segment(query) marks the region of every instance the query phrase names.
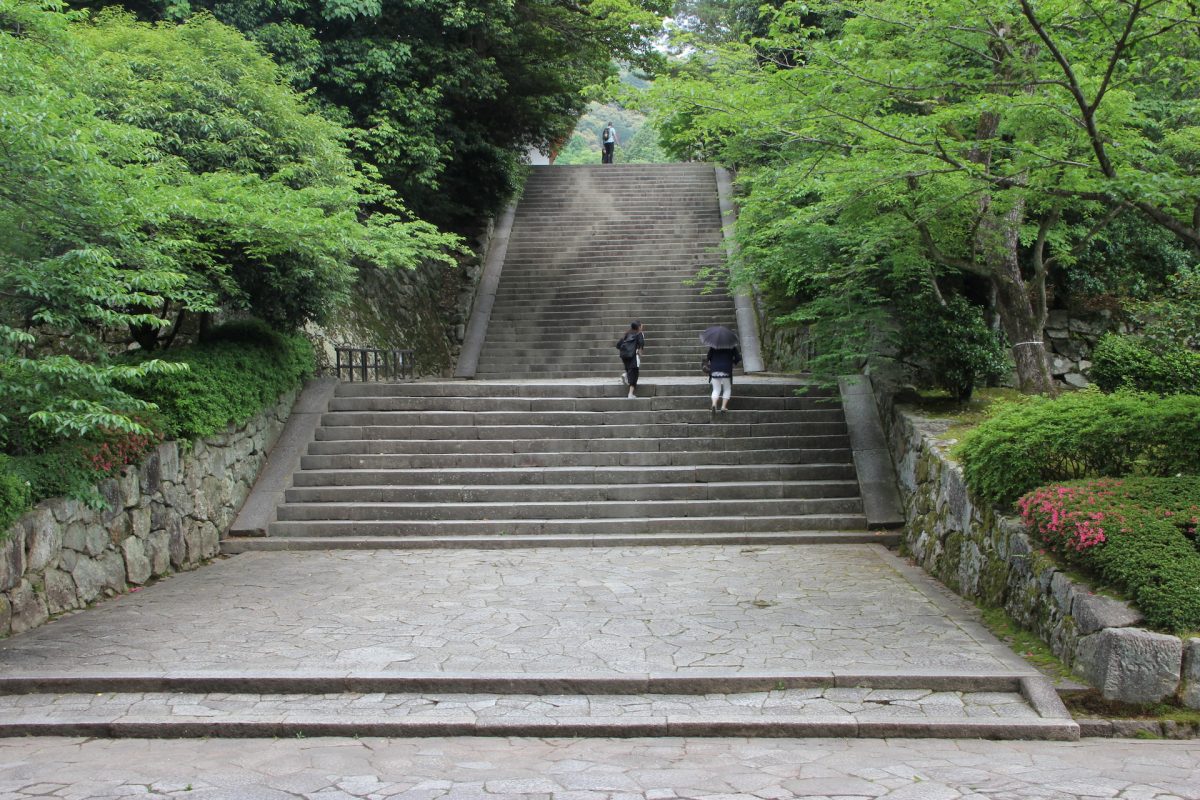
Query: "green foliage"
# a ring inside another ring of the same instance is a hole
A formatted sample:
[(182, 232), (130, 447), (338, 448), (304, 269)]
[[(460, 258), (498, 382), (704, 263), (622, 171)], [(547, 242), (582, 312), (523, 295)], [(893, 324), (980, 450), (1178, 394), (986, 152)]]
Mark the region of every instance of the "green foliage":
[(980, 309), (973, 306), (962, 297), (955, 294), (943, 304), (930, 297), (902, 307), (900, 337), (903, 357), (913, 354), (920, 358), (920, 365), (932, 386), (947, 390), (960, 404), (968, 401), (978, 383), (997, 380), (1009, 369), (1004, 342), (985, 322)]
[[(139, 12), (150, 18), (177, 18), (189, 11), (205, 11), (251, 36), (275, 57), (298, 89), (314, 91), (331, 116), (354, 128), (356, 153), (423, 218), (454, 227), (476, 225), (482, 215), (497, 210), (519, 184), (524, 155), (530, 145), (548, 151), (552, 143), (564, 140), (584, 107), (586, 88), (600, 85), (614, 73), (613, 59), (648, 68), (660, 61), (653, 45), (670, 0), (483, 0), (471, 3), (452, 0), (298, 0), (287, 2), (228, 0), (148, 0), (139, 4)], [(96, 0), (83, 5), (100, 8), (109, 0)]]
[(1023, 497), (1019, 503), (1022, 515), (1033, 534), (1060, 555), (1131, 597), (1153, 628), (1175, 632), (1200, 630), (1200, 557), (1196, 535), (1200, 519), (1200, 477), (1171, 477), (1077, 482), (1047, 486)]
[(30, 486), (22, 477), (11, 470), (10, 461), (4, 456), (0, 454), (0, 542), (4, 538), (10, 525), (18, 519), (30, 505)]
[[(1166, 0), (1153, 10), (1112, 0), (1042, 4), (971, 0), (827, 1), (765, 4), (756, 36), (727, 20), (716, 3), (691, 2), (699, 33), (679, 41), (685, 57), (650, 92), (665, 149), (680, 158), (700, 154), (737, 168), (742, 193), (738, 236), (743, 248), (736, 268), (749, 281), (772, 288), (772, 300), (802, 320), (857, 319), (860, 329), (870, 328), (879, 307), (839, 299), (884, 295), (903, 305), (914, 282), (948, 294), (971, 282), (988, 292), (1011, 346), (1039, 339), (1052, 287), (1064, 284), (1064, 270), (1088, 275), (1098, 256), (1077, 270), (1081, 256), (1115, 219), (1132, 212), (1194, 245), (1200, 238), (1191, 214), (1200, 186), (1196, 172), (1200, 47), (1190, 32), (1200, 19), (1186, 0)], [(1146, 236), (1108, 236), (1104, 258), (1114, 269), (1145, 269), (1149, 286), (1182, 263), (1179, 254), (1148, 253)], [(1050, 371), (1038, 348), (1013, 352), (1022, 389), (1050, 390)], [(843, 363), (862, 357), (860, 340), (819, 341), (821, 352), (841, 353)], [(1160, 13), (1180, 22), (1161, 26)]]
[(93, 434), (148, 433), (135, 417), (152, 410), (149, 400), (132, 397), (120, 388), (143, 377), (166, 377), (187, 367), (153, 359), (116, 365), (107, 357), (123, 330), (147, 351), (169, 341), (185, 315), (250, 309), (284, 327), (320, 318), (345, 295), (356, 263), (403, 269), (429, 257), (448, 261), (453, 238), (407, 216), (390, 191), (355, 167), (347, 148), (348, 132), (309, 109), (306, 99), (284, 84), (277, 68), (239, 33), (205, 16), (180, 26), (141, 24), (122, 14), (104, 13), (92, 23), (58, 10), (58, 4), (0, 0), (0, 344), (0, 444), (10, 452), (23, 451), (14, 436), (88, 437)]
[(966, 482), (973, 492), (992, 502), (1007, 504), (1030, 490), (1056, 481), (1103, 476), (1196, 474), (1199, 463), (1194, 455), (1200, 451), (1200, 396), (1180, 395), (1166, 398), (1129, 392), (1106, 394), (1089, 389), (1055, 399), (1035, 398), (1023, 404), (1005, 406), (968, 435), (959, 452)]
[(129, 392), (143, 398), (153, 398), (163, 419), (163, 431), (168, 437), (187, 440), (208, 436), (221, 431), (231, 424), (240, 424), (278, 401), (280, 395), (297, 387), (304, 378), (312, 374), (315, 363), (311, 344), (302, 335), (276, 333), (259, 321), (228, 324), (216, 330), (204, 344), (170, 351), (166, 357), (188, 363), (188, 371), (130, 381)]
[(1108, 334), (1099, 341), (1092, 354), (1091, 380), (1104, 391), (1112, 391), (1123, 388), (1166, 395), (1182, 393), (1200, 394), (1200, 353), (1178, 344), (1158, 344), (1128, 335)]

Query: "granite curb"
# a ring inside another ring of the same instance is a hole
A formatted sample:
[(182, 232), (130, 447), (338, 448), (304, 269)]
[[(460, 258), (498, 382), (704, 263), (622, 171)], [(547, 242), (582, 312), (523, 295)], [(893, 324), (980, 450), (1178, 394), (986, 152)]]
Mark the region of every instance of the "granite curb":
[(892, 461), (892, 456), (882, 424), (870, 378), (866, 376), (842, 376), (838, 382), (843, 410), (861, 494), (864, 512), (869, 529), (899, 529), (905, 525), (905, 514), (899, 491), (896, 471)]
[(237, 516), (224, 536), (264, 537), (271, 522), (275, 520), (278, 506), (283, 500), (285, 490), (291, 485), (292, 477), (300, 465), (300, 461), (320, 424), (321, 417), (327, 410), (339, 382), (336, 378), (317, 378), (306, 382), (289, 415), (283, 430), (268, 454), (267, 460)]
[(504, 211), (498, 220), (491, 238), (464, 339), (454, 374), (455, 378), (473, 378), (476, 373), (495, 301), (511, 235), (517, 205), (514, 201)]
[[(757, 316), (751, 291), (743, 287), (735, 287), (733, 297), (738, 328), (740, 350), (743, 357), (743, 370), (748, 373), (764, 372), (765, 366), (762, 358)], [(731, 261), (737, 247), (733, 234), (736, 225), (737, 211), (733, 199), (732, 177), (727, 169), (718, 166), (714, 168), (722, 220), (722, 240)], [(729, 280), (733, 284), (733, 274)]]
[(44, 673), (0, 675), (0, 695), (46, 693), (175, 692), (205, 693), (210, 692), (278, 694), (365, 693), (445, 693), (546, 695), (551, 694), (590, 694), (594, 695), (738, 693), (813, 688), (926, 689), (934, 691), (1021, 692), (1042, 717), (1047, 716), (1031, 697), (1024, 684), (1031, 676), (1003, 673), (905, 670), (871, 673), (835, 670), (746, 674), (736, 673), (715, 673), (686, 676), (674, 674), (594, 674), (586, 676), (510, 674), (480, 675), (308, 672), (304, 673), (220, 672), (216, 671), (149, 674), (85, 673), (50, 675)]

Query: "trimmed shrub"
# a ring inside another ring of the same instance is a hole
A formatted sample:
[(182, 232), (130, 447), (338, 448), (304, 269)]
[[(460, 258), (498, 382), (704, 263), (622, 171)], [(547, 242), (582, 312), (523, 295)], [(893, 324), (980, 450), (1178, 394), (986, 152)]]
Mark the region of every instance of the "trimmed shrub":
[(1051, 551), (1125, 593), (1139, 607), (1151, 627), (1178, 633), (1200, 629), (1200, 554), (1195, 536), (1200, 522), (1200, 477), (1107, 479), (1059, 484), (1040, 488), (1022, 497), (1017, 506), (1030, 532)]
[(277, 401), (280, 395), (297, 387), (304, 378), (312, 374), (315, 360), (311, 344), (301, 334), (279, 334), (259, 321), (231, 323), (217, 328), (203, 344), (154, 354), (158, 359), (187, 362), (189, 369), (179, 374), (152, 376), (130, 384), (128, 388), (131, 394), (158, 405), (166, 434), (170, 438), (189, 440), (215, 434), (231, 424), (241, 424)]
[(902, 360), (918, 362), (924, 382), (947, 391), (961, 404), (969, 400), (977, 384), (997, 379), (1011, 368), (1006, 346), (1001, 336), (987, 326), (981, 309), (973, 305), (960, 295), (952, 295), (944, 305), (928, 296), (902, 308), (900, 334)]
[(1123, 391), (1109, 394), (1087, 389), (1054, 399), (1034, 398), (1022, 403), (1006, 405), (967, 436), (959, 452), (967, 485), (982, 498), (1005, 505), (1034, 488), (1056, 482), (1089, 477), (1116, 477), (1133, 474), (1152, 475), (1196, 474), (1200, 463), (1200, 396), (1182, 395), (1166, 397)]
[(1093, 365), (1089, 376), (1102, 390), (1111, 392), (1123, 388), (1166, 395), (1184, 393), (1200, 393), (1200, 354), (1181, 345), (1154, 345), (1133, 337), (1109, 334), (1100, 340), (1093, 353)]

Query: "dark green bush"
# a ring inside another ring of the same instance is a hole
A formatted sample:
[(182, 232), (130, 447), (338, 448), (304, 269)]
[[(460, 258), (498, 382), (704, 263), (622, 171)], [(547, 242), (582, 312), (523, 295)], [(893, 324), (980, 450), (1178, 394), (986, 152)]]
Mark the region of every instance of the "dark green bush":
[(1000, 335), (987, 326), (981, 310), (959, 295), (950, 296), (944, 305), (928, 297), (903, 306), (900, 325), (901, 359), (919, 366), (924, 382), (948, 392), (961, 404), (969, 400), (977, 384), (1000, 378), (1010, 367), (1006, 347)]
[(1021, 498), (1017, 507), (1034, 537), (1055, 553), (1124, 593), (1133, 600), (1153, 628), (1175, 632), (1200, 630), (1200, 554), (1195, 537), (1200, 520), (1200, 477), (1104, 479), (1056, 484), (1039, 488)]
[(27, 482), (18, 474), (11, 469), (11, 462), (4, 456), (0, 455), (0, 541), (4, 538), (9, 527), (30, 505), (30, 488)]
[(1090, 390), (1065, 395), (1056, 399), (1038, 398), (1004, 407), (968, 435), (959, 453), (968, 486), (980, 497), (1005, 505), (1036, 487), (1060, 481), (1101, 476), (1197, 474), (1200, 463), (1200, 396), (1180, 395), (1165, 398), (1125, 391), (1108, 394)]
[(188, 363), (190, 370), (179, 374), (149, 377), (127, 387), (131, 394), (158, 405), (164, 422), (164, 432), (168, 437), (188, 440), (211, 435), (224, 429), (230, 424), (241, 424), (277, 401), (280, 395), (297, 387), (304, 378), (312, 374), (315, 362), (311, 344), (300, 334), (279, 334), (260, 322), (240, 322), (216, 328), (204, 344), (157, 353), (155, 357)]
[(1092, 380), (1104, 391), (1114, 391), (1121, 388), (1127, 388), (1160, 394), (1200, 393), (1200, 354), (1181, 345), (1154, 344), (1129, 336), (1107, 334), (1097, 345), (1093, 353)]

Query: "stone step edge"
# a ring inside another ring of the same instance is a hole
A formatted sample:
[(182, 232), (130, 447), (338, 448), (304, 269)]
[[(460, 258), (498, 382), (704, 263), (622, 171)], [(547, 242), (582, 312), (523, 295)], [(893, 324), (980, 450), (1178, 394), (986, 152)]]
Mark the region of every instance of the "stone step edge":
[[(794, 545), (875, 544), (897, 548), (901, 542), (900, 534), (891, 530), (861, 531), (813, 531), (746, 533), (663, 534), (517, 534), (500, 536), (492, 534), (464, 535), (392, 535), (248, 536), (230, 537), (221, 541), (221, 554), (232, 555), (248, 552), (311, 551), (315, 550), (436, 549), (515, 549), (542, 547), (630, 547), (653, 546), (755, 545), (781, 544)], [(320, 526), (321, 522), (311, 522), (309, 526)]]
[(91, 737), (111, 739), (260, 738), (366, 737), (417, 738), (463, 736), (555, 738), (728, 737), (785, 738), (895, 738), (1077, 741), (1080, 735), (1079, 726), (1071, 720), (995, 720), (931, 719), (906, 721), (894, 719), (866, 720), (819, 717), (747, 716), (740, 719), (704, 719), (669, 716), (652, 720), (603, 719), (599, 718), (544, 720), (473, 720), (433, 722), (379, 719), (375, 721), (330, 721), (327, 716), (312, 720), (266, 721), (137, 721), (126, 717), (118, 721), (0, 722), (0, 737)]
[(129, 693), (136, 692), (263, 694), (375, 694), (606, 695), (668, 694), (673, 695), (733, 694), (783, 690), (850, 688), (886, 690), (926, 689), (936, 691), (1019, 693), (1042, 718), (1059, 718), (1067, 714), (1049, 680), (1031, 670), (1027, 672), (958, 672), (950, 670), (898, 669), (894, 671), (816, 670), (750, 673), (712, 671), (698, 674), (597, 672), (580, 675), (553, 673), (503, 673), (385, 672), (230, 670), (167, 671), (156, 673), (118, 672), (10, 673), (0, 677), (0, 695)]

